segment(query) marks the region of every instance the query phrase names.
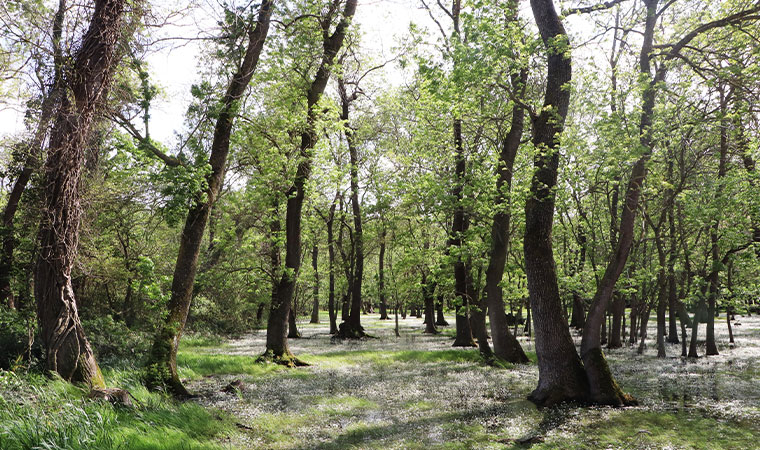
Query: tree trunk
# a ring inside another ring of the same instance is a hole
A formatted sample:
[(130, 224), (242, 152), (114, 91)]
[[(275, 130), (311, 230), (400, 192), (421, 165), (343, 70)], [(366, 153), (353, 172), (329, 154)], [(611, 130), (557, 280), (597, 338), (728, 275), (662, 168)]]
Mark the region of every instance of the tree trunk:
[(314, 272), (314, 278), (315, 276), (313, 291), (313, 302), (310, 323), (315, 324), (319, 324), (319, 285), (318, 262), (318, 245), (314, 244), (312, 248), (312, 268)]
[[(536, 336), (535, 346), (538, 359), (539, 377), (538, 387), (530, 394), (529, 399), (540, 406), (549, 406), (568, 401), (586, 401), (588, 397), (588, 382), (569, 331), (559, 292), (552, 247), (551, 234), (554, 216), (555, 189), (559, 162), (558, 140), (562, 132), (571, 94), (566, 85), (571, 81), (571, 63), (568, 47), (563, 46), (567, 41), (567, 36), (551, 0), (531, 0), (532, 11), (548, 54), (548, 70), (544, 105), (539, 116), (533, 120), (533, 144), (539, 151), (534, 158), (535, 170), (525, 208), (526, 218), (524, 238), (525, 269)], [(561, 42), (563, 51), (556, 50), (554, 46)]]
[[(709, 278), (708, 315), (706, 329), (706, 355), (717, 355), (719, 354), (715, 340), (714, 328), (716, 312), (716, 304), (719, 288), (719, 275), (722, 264), (719, 254), (719, 240), (718, 233), (720, 225), (720, 218), (718, 215), (715, 220), (710, 232), (712, 264), (712, 269)], [(716, 201), (721, 202), (723, 195), (723, 183), (725, 178), (728, 155), (728, 136), (729, 120), (727, 117), (727, 107), (728, 99), (721, 87), (721, 99), (720, 106), (723, 117), (721, 120), (720, 135), (718, 181), (716, 196)]]
[(216, 124), (208, 162), (211, 169), (206, 181), (207, 186), (204, 192), (198, 193), (188, 213), (182, 234), (172, 282), (171, 295), (168, 305), (168, 314), (164, 322), (158, 328), (149, 357), (147, 382), (148, 386), (154, 388), (166, 386), (176, 396), (188, 396), (188, 392), (182, 384), (177, 373), (176, 360), (179, 344), (189, 311), (198, 264), (199, 251), (212, 206), (216, 201), (222, 188), (234, 119), (237, 112), (238, 104), (246, 89), (255, 70), (268, 33), (273, 0), (263, 0), (255, 27), (248, 33), (248, 46), (238, 71), (232, 76), (223, 99)]
[(5, 304), (13, 310), (17, 307), (11, 287), (11, 277), (15, 244), (14, 228), (13, 223), (19, 203), (33, 172), (38, 165), (45, 139), (48, 134), (50, 123), (53, 119), (60, 101), (64, 61), (60, 43), (63, 29), (63, 22), (67, 7), (66, 0), (59, 0), (58, 8), (54, 16), (52, 27), (52, 39), (54, 66), (53, 82), (47, 92), (43, 93), (43, 99), (40, 109), (40, 119), (34, 134), (27, 148), (27, 154), (21, 171), (14, 182), (2, 214), (2, 226), (0, 233), (2, 240), (2, 249), (0, 255), (0, 304)]
[(386, 246), (386, 231), (383, 227), (380, 238), (380, 245), (378, 265), (378, 285), (380, 308), (380, 320), (388, 320), (390, 319), (387, 312), (387, 304), (384, 279), (384, 265)]
[[(502, 280), (507, 257), (510, 222), (510, 196), (514, 161), (522, 138), (524, 123), (524, 109), (516, 103), (512, 110), (512, 117), (510, 130), (503, 142), (497, 172), (497, 195), (494, 203), (497, 211), (494, 215), (491, 231), (491, 243), (488, 266), (486, 270), (486, 285), (485, 289), (489, 320), (494, 349), (494, 355), (498, 358), (515, 363), (527, 363), (528, 359), (516, 338), (510, 333), (504, 306), (503, 291), (500, 285)], [(520, 74), (512, 77), (512, 89), (524, 92), (524, 87), (527, 81), (527, 69), (522, 69)]]
[(591, 305), (582, 337), (581, 354), (590, 384), (592, 401), (597, 404), (620, 406), (631, 404), (635, 402), (633, 398), (623, 393), (612, 376), (601, 349), (601, 339), (600, 330), (617, 281), (626, 263), (633, 241), (635, 214), (638, 209), (641, 188), (647, 174), (647, 163), (652, 153), (652, 124), (654, 111), (656, 83), (664, 79), (664, 69), (653, 78), (651, 74), (651, 60), (654, 32), (657, 20), (657, 8), (658, 0), (644, 0), (647, 12), (646, 24), (640, 58), (640, 73), (651, 80), (644, 90), (642, 96), (642, 112), (640, 118), (640, 146), (644, 151), (632, 168), (630, 179), (626, 191), (620, 223), (617, 246), (601, 280)]
[(662, 278), (657, 301), (657, 346), (658, 352), (657, 357), (662, 358), (666, 357), (665, 339), (666, 335), (666, 323), (665, 314), (667, 307), (668, 294), (667, 283), (667, 276), (664, 270), (662, 272)]
[(297, 327), (297, 321), (295, 304), (294, 302), (294, 307), (290, 311), (288, 321), (288, 333), (287, 338), (292, 339), (300, 339), (302, 336), (300, 332)]
[(302, 364), (292, 354), (288, 348), (286, 334), (288, 316), (301, 260), (301, 214), (305, 196), (305, 186), (311, 172), (313, 151), (319, 137), (315, 128), (318, 113), (316, 106), (326, 87), (330, 74), (330, 69), (343, 43), (347, 29), (356, 9), (357, 0), (347, 0), (340, 21), (331, 35), (328, 34), (332, 20), (322, 21), (324, 39), (322, 59), (319, 67), (306, 95), (307, 119), (307, 126), (301, 137), (299, 160), (293, 185), (287, 192), (286, 229), (286, 246), (285, 269), (279, 282), (276, 286), (276, 301), (272, 304), (268, 322), (266, 350), (262, 358), (287, 365)]
[(434, 307), (434, 302), (435, 300), (434, 293), (436, 286), (435, 282), (428, 281), (425, 273), (423, 270), (422, 277), (422, 284), (424, 304), (424, 309), (425, 323), (426, 327), (424, 333), (429, 334), (438, 334), (439, 332), (435, 326)]
[(435, 324), (438, 326), (447, 326), (450, 324), (445, 320), (444, 309), (444, 295), (439, 293), (436, 304), (436, 320)]
[(365, 336), (364, 330), (361, 325), (362, 293), (363, 270), (364, 266), (363, 239), (363, 233), (361, 211), (359, 200), (358, 165), (358, 152), (354, 139), (354, 131), (351, 127), (349, 115), (351, 102), (356, 98), (356, 91), (351, 97), (347, 94), (343, 80), (339, 78), (338, 83), (342, 109), (341, 119), (344, 123), (344, 132), (348, 146), (350, 161), (350, 182), (352, 211), (354, 227), (354, 238), (353, 242), (354, 258), (352, 281), (350, 288), (352, 292), (349, 319), (340, 325), (338, 334), (344, 338), (360, 338)]
[(619, 294), (615, 296), (612, 305), (612, 322), (610, 340), (609, 338), (608, 347), (612, 349), (622, 347), (622, 338), (621, 334), (622, 330), (622, 324), (624, 316), (625, 304), (624, 298)]
[(651, 312), (651, 308), (647, 305), (646, 309), (642, 315), (640, 323), (640, 339), (639, 346), (637, 352), (638, 354), (642, 354), (645, 348), (646, 344), (646, 340), (648, 333), (648, 323)]
[(471, 328), (469, 303), (473, 298), (473, 289), (470, 268), (461, 254), (461, 248), (463, 244), (463, 235), (468, 229), (468, 219), (462, 203), (463, 197), (463, 186), (465, 182), (466, 163), (462, 141), (461, 120), (456, 119), (454, 123), (454, 136), (456, 151), (456, 179), (453, 194), (457, 204), (454, 213), (451, 235), (449, 242), (449, 247), (459, 247), (454, 261), (455, 289), (458, 300), (456, 307), (456, 336), (453, 346), (475, 347)]
[(704, 289), (701, 294), (699, 303), (695, 309), (694, 316), (692, 321), (692, 325), (691, 336), (688, 354), (688, 358), (699, 358), (697, 344), (698, 337), (699, 319), (705, 307), (704, 294), (705, 294)]
[[(328, 305), (328, 311), (330, 327), (330, 334), (336, 334), (338, 330), (337, 325), (337, 311), (335, 303), (335, 276), (334, 272), (335, 268), (335, 254), (333, 228), (336, 205), (336, 201), (334, 199), (329, 212), (327, 223), (328, 247), (329, 269), (329, 282)], [(336, 200), (339, 195), (339, 192), (336, 192)]]
[[(573, 290), (572, 297), (572, 312), (570, 326), (577, 329), (582, 329), (585, 324), (585, 303), (579, 292)], [(573, 275), (577, 274), (582, 272), (585, 264), (586, 256), (586, 247), (587, 241), (585, 233), (581, 228), (578, 233), (577, 239), (580, 251), (578, 263), (573, 268)]]
[(35, 269), (35, 296), (37, 300), (37, 314), (47, 370), (58, 373), (66, 381), (86, 383), (91, 387), (104, 388), (105, 383), (81, 324), (71, 280), (71, 272), (77, 253), (81, 215), (80, 190), (81, 174), (85, 159), (85, 149), (98, 107), (107, 96), (112, 72), (117, 62), (117, 46), (122, 34), (122, 20), (127, 1), (121, 0), (98, 0), (87, 31), (75, 56), (71, 73), (64, 88), (68, 91), (61, 97), (50, 138), (49, 152), (44, 168), (44, 200), (38, 237), (40, 250)]

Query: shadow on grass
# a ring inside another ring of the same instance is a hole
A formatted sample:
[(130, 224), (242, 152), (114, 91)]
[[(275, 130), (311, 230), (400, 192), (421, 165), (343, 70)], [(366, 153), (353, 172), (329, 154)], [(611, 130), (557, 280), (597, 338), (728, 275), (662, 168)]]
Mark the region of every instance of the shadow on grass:
[(488, 418), (505, 415), (512, 416), (528, 414), (540, 414), (532, 403), (521, 400), (492, 407), (458, 412), (444, 413), (417, 419), (389, 424), (370, 425), (363, 423), (354, 423), (347, 430), (330, 441), (315, 445), (304, 445), (297, 447), (299, 450), (318, 449), (326, 450), (352, 448), (382, 448), (384, 442), (404, 442), (404, 448), (431, 448), (430, 443), (425, 441), (431, 439), (431, 434), (440, 433), (440, 436), (432, 436), (432, 440), (445, 443), (441, 446), (456, 444), (456, 448), (478, 448), (488, 443), (501, 442), (510, 442), (513, 437), (489, 430), (480, 424), (486, 422)]

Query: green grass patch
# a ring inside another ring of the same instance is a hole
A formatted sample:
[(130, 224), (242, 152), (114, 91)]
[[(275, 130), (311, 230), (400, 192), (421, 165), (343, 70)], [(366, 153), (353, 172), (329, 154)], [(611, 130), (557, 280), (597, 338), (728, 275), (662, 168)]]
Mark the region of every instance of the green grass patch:
[(220, 440), (238, 433), (232, 417), (191, 402), (179, 403), (159, 394), (148, 392), (133, 375), (138, 372), (117, 375), (111, 370), (109, 383), (116, 379), (136, 397), (135, 407), (115, 406), (107, 402), (87, 399), (86, 390), (61, 380), (51, 380), (37, 375), (0, 372), (0, 450), (28, 449), (68, 449), (221, 449)]
[(483, 361), (477, 350), (454, 350), (420, 351), (414, 350), (392, 351), (363, 350), (365, 351), (339, 351), (313, 355), (302, 355), (302, 359), (310, 363), (325, 367), (341, 367), (347, 365), (353, 365), (371, 363), (381, 365), (397, 363), (416, 362), (433, 364), (446, 362), (451, 363), (479, 363)]
[(229, 345), (224, 338), (217, 336), (196, 334), (194, 335), (188, 335), (183, 337), (180, 342), (180, 349), (191, 348), (204, 347), (219, 348), (228, 347)]
[[(192, 351), (179, 351), (177, 359), (179, 373), (181, 378), (197, 379), (211, 375), (239, 374), (260, 377), (272, 375), (287, 370), (284, 366), (273, 364), (261, 364), (256, 362), (256, 358), (252, 356), (242, 355), (215, 354), (199, 353)], [(288, 376), (308, 376), (308, 372), (297, 370), (288, 372)]]

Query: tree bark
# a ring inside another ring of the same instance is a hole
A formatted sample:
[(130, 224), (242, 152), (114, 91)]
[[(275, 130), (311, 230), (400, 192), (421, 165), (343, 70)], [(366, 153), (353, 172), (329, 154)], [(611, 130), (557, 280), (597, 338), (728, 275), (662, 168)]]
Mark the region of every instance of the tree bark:
[(319, 284), (318, 261), (318, 252), (319, 248), (317, 244), (315, 243), (312, 248), (312, 268), (314, 272), (314, 278), (315, 276), (313, 291), (313, 301), (311, 317), (310, 323), (315, 324), (319, 324)]
[[(719, 355), (715, 339), (714, 328), (716, 312), (716, 304), (719, 288), (719, 276), (722, 264), (719, 252), (719, 240), (718, 233), (720, 225), (720, 215), (715, 219), (710, 231), (712, 268), (709, 278), (708, 313), (706, 329), (706, 355)], [(722, 115), (720, 131), (719, 160), (719, 165), (717, 177), (717, 184), (716, 201), (721, 203), (723, 196), (723, 185), (727, 169), (728, 149), (728, 134), (729, 120), (727, 117), (727, 109), (728, 97), (721, 89), (721, 95), (720, 108)]]
[(635, 214), (638, 208), (641, 188), (647, 174), (647, 164), (652, 152), (652, 126), (656, 94), (656, 84), (664, 78), (665, 72), (659, 69), (653, 78), (651, 72), (651, 63), (654, 32), (657, 20), (657, 10), (658, 0), (644, 0), (647, 12), (645, 29), (639, 62), (640, 74), (650, 80), (642, 94), (642, 111), (639, 125), (640, 135), (639, 142), (642, 153), (632, 168), (630, 179), (626, 191), (620, 223), (617, 246), (602, 277), (591, 305), (582, 337), (581, 352), (591, 389), (591, 396), (594, 403), (620, 406), (634, 403), (633, 398), (623, 393), (612, 376), (601, 349), (601, 327), (617, 281), (626, 263), (633, 241)]
[(610, 338), (607, 347), (613, 349), (622, 347), (622, 338), (621, 334), (622, 330), (622, 324), (624, 316), (625, 304), (625, 299), (620, 295), (616, 295), (613, 301), (611, 311), (612, 309), (612, 322)]
[(357, 0), (347, 0), (340, 20), (333, 33), (329, 34), (331, 20), (322, 20), (324, 40), (321, 63), (306, 95), (307, 105), (307, 126), (301, 137), (299, 160), (294, 183), (287, 193), (286, 227), (286, 246), (285, 269), (280, 280), (276, 285), (276, 301), (272, 304), (268, 322), (266, 350), (262, 358), (289, 365), (300, 363), (289, 350), (285, 332), (301, 258), (301, 214), (305, 196), (305, 187), (312, 169), (313, 148), (319, 139), (315, 128), (318, 112), (316, 106), (325, 89), (330, 76), (330, 69), (343, 43), (349, 24), (357, 7)]
[(436, 304), (436, 320), (435, 324), (438, 326), (449, 326), (449, 323), (446, 321), (444, 313), (444, 299), (443, 294), (439, 293)]
[(2, 239), (2, 247), (0, 255), (0, 304), (5, 304), (13, 310), (17, 307), (11, 287), (11, 279), (15, 241), (13, 222), (23, 193), (34, 171), (38, 165), (45, 139), (48, 134), (50, 123), (55, 114), (61, 92), (64, 61), (60, 43), (63, 29), (63, 22), (67, 6), (66, 0), (59, 0), (59, 4), (52, 23), (52, 37), (54, 72), (52, 83), (48, 91), (43, 93), (44, 98), (40, 107), (40, 117), (34, 134), (27, 148), (27, 154), (21, 171), (14, 182), (2, 214), (2, 226), (0, 230)]
[(434, 292), (436, 288), (436, 283), (427, 279), (425, 271), (422, 271), (422, 285), (424, 305), (424, 314), (426, 327), (424, 333), (429, 334), (438, 334), (439, 332), (435, 325), (435, 316), (434, 303), (435, 301)]
[(456, 151), (455, 184), (452, 194), (456, 202), (456, 206), (453, 217), (451, 236), (448, 243), (450, 248), (454, 247), (458, 248), (454, 257), (455, 293), (459, 300), (456, 306), (456, 335), (453, 346), (470, 347), (475, 347), (471, 326), (469, 302), (474, 298), (470, 266), (467, 265), (466, 258), (462, 258), (461, 251), (463, 244), (463, 235), (467, 230), (469, 226), (467, 215), (462, 203), (463, 197), (463, 186), (465, 182), (466, 170), (466, 163), (462, 139), (461, 120), (455, 119), (453, 127), (453, 131)]
[(335, 268), (335, 254), (333, 228), (337, 198), (340, 192), (336, 192), (336, 197), (331, 205), (327, 222), (329, 270), (329, 282), (328, 305), (328, 311), (330, 326), (330, 334), (334, 334), (338, 332), (337, 323), (337, 312), (335, 302), (335, 276), (334, 272)]
[(122, 34), (122, 21), (127, 2), (123, 0), (98, 0), (80, 48), (75, 55), (71, 74), (64, 87), (68, 91), (61, 97), (50, 138), (49, 152), (44, 167), (44, 199), (38, 236), (40, 250), (35, 269), (35, 293), (40, 334), (45, 354), (46, 369), (58, 373), (64, 380), (84, 383), (93, 388), (105, 388), (105, 383), (79, 319), (77, 304), (72, 285), (71, 274), (77, 251), (82, 210), (80, 200), (80, 185), (88, 138), (98, 107), (107, 96), (112, 72), (117, 63), (117, 46)]
[(212, 206), (216, 201), (222, 188), (232, 129), (239, 102), (246, 89), (257, 66), (269, 29), (273, 0), (264, 0), (261, 5), (256, 24), (249, 32), (247, 48), (239, 69), (232, 77), (222, 100), (218, 118), (216, 122), (209, 160), (211, 171), (207, 178), (207, 186), (204, 192), (198, 193), (188, 213), (180, 240), (179, 250), (174, 270), (170, 299), (168, 303), (168, 313), (163, 323), (158, 327), (148, 360), (147, 385), (151, 388), (166, 387), (175, 395), (180, 397), (190, 395), (179, 379), (176, 366), (176, 360), (179, 344), (189, 312), (195, 278), (197, 272), (199, 251)]
[(568, 401), (586, 401), (588, 397), (588, 383), (569, 331), (559, 292), (551, 239), (559, 158), (558, 147), (569, 105), (570, 95), (567, 85), (571, 79), (571, 63), (566, 32), (557, 14), (552, 0), (531, 0), (532, 11), (548, 55), (547, 79), (544, 106), (539, 115), (532, 120), (533, 143), (538, 151), (534, 159), (535, 170), (525, 208), (526, 218), (524, 241), (525, 267), (536, 339), (536, 351), (538, 359), (539, 377), (538, 387), (530, 394), (529, 400), (541, 406), (549, 406)]
[(378, 285), (380, 308), (380, 320), (390, 320), (387, 311), (387, 304), (384, 279), (384, 265), (386, 246), (386, 231), (384, 227), (381, 232), (380, 241), (380, 245), (378, 265)]
[(288, 321), (288, 339), (300, 339), (302, 336), (300, 332), (297, 327), (297, 321), (295, 304), (294, 302), (294, 307), (290, 311)]
[(359, 198), (358, 167), (358, 150), (356, 146), (354, 131), (351, 127), (349, 114), (351, 102), (358, 96), (355, 91), (350, 97), (346, 90), (343, 80), (339, 78), (338, 83), (342, 109), (341, 119), (344, 123), (344, 132), (349, 150), (350, 166), (350, 175), (351, 203), (354, 228), (353, 251), (354, 249), (352, 284), (348, 287), (352, 290), (350, 313), (347, 321), (340, 325), (338, 335), (344, 338), (360, 338), (365, 336), (364, 330), (361, 325), (362, 289), (364, 263), (363, 240), (363, 228)]
[[(486, 285), (485, 290), (493, 347), (493, 352), (496, 357), (513, 363), (527, 363), (528, 359), (516, 338), (510, 333), (504, 306), (503, 293), (501, 285), (508, 252), (510, 220), (511, 188), (514, 162), (523, 133), (525, 112), (522, 106), (515, 104), (512, 109), (512, 116), (510, 130), (502, 143), (499, 164), (497, 170), (497, 194), (495, 200), (496, 212), (493, 219), (491, 230), (491, 243), (488, 266), (486, 270)], [(528, 73), (526, 69), (521, 69), (520, 74), (512, 77), (513, 89), (524, 93)]]

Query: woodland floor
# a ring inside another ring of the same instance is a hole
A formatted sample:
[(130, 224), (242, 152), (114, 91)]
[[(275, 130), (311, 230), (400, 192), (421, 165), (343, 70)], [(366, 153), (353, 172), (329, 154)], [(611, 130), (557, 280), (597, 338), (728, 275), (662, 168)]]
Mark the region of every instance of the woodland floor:
[[(184, 337), (178, 360), (181, 375), (198, 398), (180, 403), (160, 394), (148, 392), (140, 382), (140, 361), (102, 362), (108, 384), (129, 389), (135, 400), (135, 407), (122, 407), (87, 399), (87, 390), (31, 372), (0, 372), (0, 450), (32, 449), (319, 449), (477, 449), (534, 448), (643, 449), (647, 448), (760, 449), (760, 317), (736, 317), (736, 347), (727, 347), (725, 317), (715, 323), (721, 356), (682, 360), (679, 345), (668, 345), (668, 359), (658, 359), (651, 344), (642, 357), (631, 347), (606, 352), (620, 385), (639, 399), (641, 406), (623, 409), (566, 407), (538, 410), (525, 399), (538, 382), (536, 363), (498, 369), (484, 365), (476, 349), (452, 349), (452, 328), (437, 336), (424, 335), (420, 318), (400, 320), (401, 338), (393, 336), (393, 321), (378, 321), (375, 315), (361, 317), (366, 329), (377, 338), (355, 341), (332, 341), (324, 325), (299, 324), (304, 338), (290, 341), (292, 351), (312, 366), (295, 369), (254, 363), (265, 347), (263, 331), (231, 341), (195, 336)], [(226, 394), (222, 389), (236, 379), (243, 383), (241, 390)], [(521, 336), (524, 348), (535, 361), (533, 343)], [(653, 319), (648, 335), (655, 335)]]
[[(358, 341), (333, 341), (327, 333), (326, 325), (299, 324), (304, 338), (290, 341), (292, 351), (312, 366), (291, 370), (249, 365), (265, 346), (263, 332), (216, 346), (202, 346), (203, 342), (182, 352), (183, 375), (195, 379), (190, 384), (204, 406), (229, 412), (243, 431), (222, 439), (233, 448), (301, 449), (390, 448), (523, 448), (529, 440), (535, 448), (760, 448), (760, 317), (737, 317), (734, 348), (727, 345), (725, 318), (715, 324), (721, 355), (691, 360), (680, 358), (680, 345), (668, 344), (666, 359), (658, 359), (652, 344), (641, 357), (630, 347), (606, 352), (613, 371), (622, 387), (641, 401), (640, 407), (623, 409), (563, 407), (538, 411), (526, 398), (537, 382), (537, 366), (532, 364), (502, 369), (483, 365), (476, 350), (451, 348), (451, 328), (436, 336), (423, 335), (420, 318), (400, 320), (401, 338), (393, 336), (394, 321), (378, 321), (374, 315), (361, 317), (366, 330), (377, 338)], [(223, 393), (220, 389), (235, 379), (245, 383), (238, 395)], [(521, 337), (524, 349), (535, 359), (532, 342)]]

